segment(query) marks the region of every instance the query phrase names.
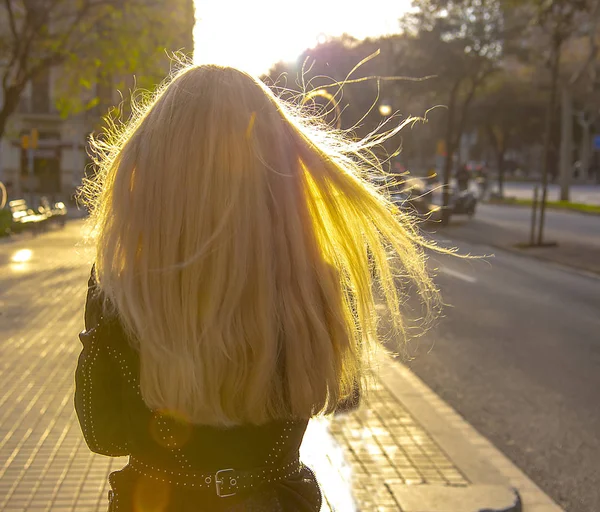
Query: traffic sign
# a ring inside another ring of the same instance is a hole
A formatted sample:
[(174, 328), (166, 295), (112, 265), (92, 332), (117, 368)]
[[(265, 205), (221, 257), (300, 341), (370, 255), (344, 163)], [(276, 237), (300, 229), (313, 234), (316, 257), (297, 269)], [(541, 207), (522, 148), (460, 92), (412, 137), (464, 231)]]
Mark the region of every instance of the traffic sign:
[(21, 145), (23, 149), (37, 149), (39, 140), (39, 133), (37, 129), (33, 127), (29, 134), (23, 134), (21, 138)]
[(600, 134), (595, 134), (593, 137), (593, 146), (596, 151), (600, 151)]

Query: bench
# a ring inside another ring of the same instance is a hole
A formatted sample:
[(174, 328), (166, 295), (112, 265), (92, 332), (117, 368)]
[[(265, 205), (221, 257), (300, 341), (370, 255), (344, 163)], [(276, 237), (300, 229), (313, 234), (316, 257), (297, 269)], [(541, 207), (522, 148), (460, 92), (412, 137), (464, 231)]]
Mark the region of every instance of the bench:
[(12, 222), (11, 231), (18, 232), (27, 229), (32, 229), (36, 231), (39, 231), (47, 220), (50, 217), (44, 213), (37, 212), (30, 208), (28, 206), (24, 199), (9, 201), (9, 208), (12, 218)]

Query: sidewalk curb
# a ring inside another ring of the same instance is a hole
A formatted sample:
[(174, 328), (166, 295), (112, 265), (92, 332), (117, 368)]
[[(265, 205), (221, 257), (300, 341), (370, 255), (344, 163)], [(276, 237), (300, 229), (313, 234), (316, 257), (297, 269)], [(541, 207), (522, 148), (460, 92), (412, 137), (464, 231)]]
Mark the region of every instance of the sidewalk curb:
[(475, 512), (523, 512), (521, 499), (519, 493), (514, 489), (502, 486), (479, 485), (464, 487), (401, 486), (391, 486), (394, 495), (400, 504), (402, 512), (460, 512), (464, 511)]
[[(463, 510), (476, 510), (482, 512), (565, 512), (561, 508), (489, 441), (480, 434), (461, 416), (447, 404), (420, 379), (398, 360), (382, 355), (379, 360), (379, 373), (381, 382), (410, 412), (472, 483), (471, 490), (479, 496), (479, 508), (467, 507)], [(437, 501), (437, 508), (414, 507), (411, 499), (404, 499), (403, 512), (451, 512), (451, 498), (446, 487), (446, 494)], [(424, 488), (419, 491), (417, 486), (410, 489), (405, 486), (400, 489), (394, 487), (393, 491), (402, 507), (402, 492), (422, 493), (417, 498), (423, 499), (428, 491)], [(493, 509), (484, 500), (494, 500), (489, 494), (492, 488), (505, 491)], [(507, 504), (507, 496), (513, 496), (513, 501)], [(476, 499), (470, 495), (469, 500)], [(466, 497), (466, 492), (460, 499)]]

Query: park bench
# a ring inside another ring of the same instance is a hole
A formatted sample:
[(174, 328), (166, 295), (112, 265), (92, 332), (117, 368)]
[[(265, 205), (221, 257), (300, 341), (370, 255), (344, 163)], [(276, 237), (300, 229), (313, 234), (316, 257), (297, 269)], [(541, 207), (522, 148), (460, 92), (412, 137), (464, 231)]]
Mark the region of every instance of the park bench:
[(30, 208), (29, 207), (24, 199), (18, 199), (9, 202), (9, 209), (11, 213), (12, 219), (11, 231), (15, 232), (19, 232), (27, 229), (31, 229), (37, 232), (41, 230), (49, 217), (47, 214), (36, 211)]

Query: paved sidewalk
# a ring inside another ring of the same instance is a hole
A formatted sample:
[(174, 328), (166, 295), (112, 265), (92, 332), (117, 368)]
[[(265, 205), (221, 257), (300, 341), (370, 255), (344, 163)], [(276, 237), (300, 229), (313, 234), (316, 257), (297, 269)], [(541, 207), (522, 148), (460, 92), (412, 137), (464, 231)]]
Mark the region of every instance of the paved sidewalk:
[[(358, 412), (328, 420), (317, 421), (310, 427), (303, 450), (304, 459), (313, 467), (324, 488), (329, 507), (334, 510), (348, 511), (354, 508), (363, 511), (383, 511), (400, 510), (400, 505), (392, 487), (397, 485), (406, 486), (423, 485), (467, 487), (471, 483), (441, 449), (423, 428), (383, 385), (379, 384), (372, 389), (369, 404)], [(322, 452), (324, 445), (328, 450)]]
[[(112, 459), (90, 453), (82, 438), (72, 406), (73, 374), (80, 348), (77, 334), (82, 327), (83, 303), (89, 268), (89, 255), (79, 244), (81, 222), (69, 222), (65, 229), (0, 245), (0, 483), (0, 510), (7, 511), (106, 511), (107, 474), (125, 465), (125, 458)], [(561, 512), (541, 491), (400, 364), (383, 357), (381, 361), (381, 379), (373, 385), (368, 402), (357, 412), (311, 422), (302, 449), (304, 460), (315, 469), (325, 494), (324, 512), (379, 511), (429, 512), (520, 511), (515, 488), (521, 493), (525, 512)]]

